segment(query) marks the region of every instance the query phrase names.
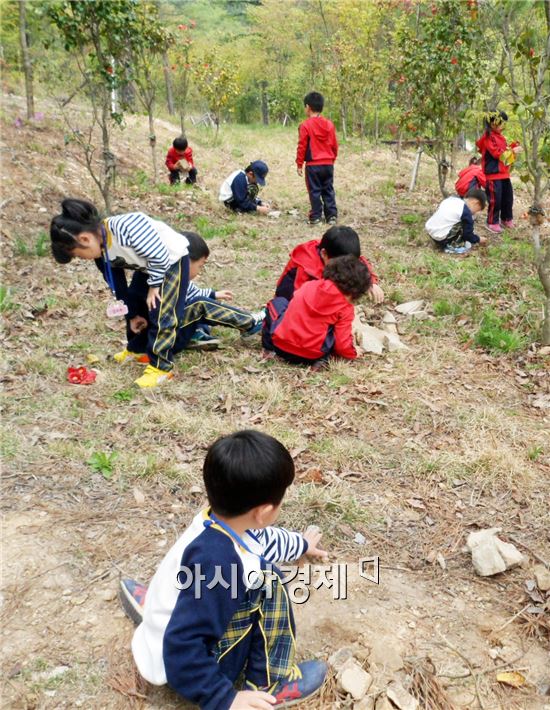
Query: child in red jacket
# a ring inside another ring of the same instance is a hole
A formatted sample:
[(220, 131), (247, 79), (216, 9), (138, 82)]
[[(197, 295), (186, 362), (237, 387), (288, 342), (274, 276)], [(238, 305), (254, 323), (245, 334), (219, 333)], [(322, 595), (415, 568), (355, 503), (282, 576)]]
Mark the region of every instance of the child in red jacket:
[(461, 198), (465, 197), (467, 193), (474, 189), (486, 189), (486, 178), (481, 167), (479, 158), (473, 157), (469, 160), (469, 165), (458, 173), (458, 179), (455, 184), (455, 189), (457, 193)]
[(186, 174), (185, 181), (186, 184), (194, 184), (197, 180), (197, 170), (194, 165), (192, 149), (188, 145), (188, 141), (183, 135), (174, 140), (172, 146), (168, 151), (165, 162), (170, 174), (169, 175), (170, 184), (179, 184), (181, 179), (182, 174)]
[(352, 328), (355, 312), (353, 303), (368, 291), (372, 279), (367, 266), (353, 255), (332, 258), (324, 270), (322, 279), (307, 282), (297, 291), (290, 302), (281, 297), (276, 297), (269, 302), (262, 334), (262, 344), (266, 351), (275, 353), (289, 363), (311, 365), (319, 367), (332, 355), (354, 360), (360, 354), (354, 344)]
[(333, 123), (329, 120), (321, 116), (324, 105), (324, 98), (319, 92), (311, 92), (304, 97), (305, 112), (307, 119), (300, 124), (296, 161), (298, 175), (302, 176), (304, 161), (306, 166), (305, 172), (306, 186), (308, 190), (311, 207), (309, 215), (309, 225), (321, 224), (324, 212), (325, 221), (330, 225), (337, 222), (337, 210), (333, 183), (334, 165), (338, 152), (338, 144)]
[(482, 156), (482, 167), (487, 182), (486, 189), (488, 200), (487, 228), (492, 232), (497, 234), (502, 232), (502, 227), (513, 228), (513, 191), (510, 176), (510, 168), (521, 149), (518, 143), (507, 144), (506, 138), (502, 135), (503, 125), (509, 118), (504, 111), (493, 111), (487, 114), (485, 121), (485, 131), (476, 144)]
[(290, 254), (290, 258), (277, 283), (275, 295), (283, 297), (290, 301), (295, 291), (308, 281), (322, 278), (324, 269), (331, 259), (350, 254), (360, 259), (368, 268), (371, 278), (371, 285), (368, 291), (369, 299), (375, 303), (381, 303), (384, 299), (384, 293), (378, 283), (378, 278), (371, 265), (365, 257), (361, 256), (361, 249), (358, 235), (351, 227), (343, 226), (333, 226), (325, 232), (321, 240), (316, 239), (297, 245)]

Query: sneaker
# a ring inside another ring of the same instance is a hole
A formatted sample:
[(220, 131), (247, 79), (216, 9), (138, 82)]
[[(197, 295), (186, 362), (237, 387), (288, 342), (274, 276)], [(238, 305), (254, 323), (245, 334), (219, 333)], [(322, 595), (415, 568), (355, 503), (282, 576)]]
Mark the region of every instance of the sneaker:
[(502, 233), (502, 227), (498, 224), (488, 224), (488, 223), (485, 225), (488, 230), (493, 233), (498, 234)]
[(331, 225), (336, 225), (337, 223), (337, 218), (336, 216), (332, 216), (326, 219), (326, 224)]
[(123, 609), (127, 616), (138, 626), (143, 619), (143, 607), (147, 590), (147, 587), (132, 579), (120, 579), (119, 599)]
[(113, 359), (120, 364), (132, 361), (144, 364), (149, 364), (149, 358), (147, 354), (143, 353), (133, 353), (124, 348), (124, 350), (113, 355)]
[[(301, 663), (293, 667), (287, 679), (279, 681), (269, 688), (261, 689), (276, 697), (276, 703), (272, 706), (277, 708), (290, 707), (311, 698), (319, 692), (324, 682), (327, 671), (327, 666), (324, 662), (316, 660), (309, 660)], [(249, 689), (258, 690), (258, 688), (248, 681), (244, 684)]]
[(321, 218), (318, 218), (314, 219), (309, 219), (308, 222), (309, 226), (314, 226), (322, 224), (322, 220)]
[(218, 349), (219, 345), (221, 344), (221, 340), (214, 337), (202, 330), (197, 330), (195, 334), (186, 347), (186, 349), (192, 349), (206, 351), (210, 351)]
[(471, 243), (465, 241), (463, 244), (456, 246), (451, 245), (447, 245), (444, 249), (444, 253), (449, 254), (459, 255), (464, 254), (470, 251), (471, 247)]
[(262, 310), (251, 314), (254, 319), (254, 325), (246, 331), (241, 333), (241, 339), (245, 340), (250, 338), (256, 335), (261, 332), (265, 318), (266, 314), (266, 309), (262, 309)]
[(502, 227), (509, 229), (513, 229), (515, 226), (514, 221), (512, 220), (505, 220), (501, 222)]
[(166, 381), (173, 378), (173, 373), (170, 371), (163, 371), (149, 364), (146, 368), (142, 376), (133, 382), (141, 388), (153, 388)]

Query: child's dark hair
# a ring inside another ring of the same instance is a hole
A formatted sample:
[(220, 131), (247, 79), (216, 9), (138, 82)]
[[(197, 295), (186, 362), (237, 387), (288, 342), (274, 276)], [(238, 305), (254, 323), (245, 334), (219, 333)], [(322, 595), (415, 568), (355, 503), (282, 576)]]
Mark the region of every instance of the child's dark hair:
[(361, 251), (359, 238), (355, 230), (350, 227), (344, 226), (333, 226), (326, 231), (323, 236), (319, 245), (319, 249), (324, 249), (329, 259), (342, 256), (351, 255), (358, 257), (361, 255)]
[(255, 430), (243, 430), (218, 439), (209, 447), (203, 467), (203, 477), (208, 499), (214, 513), (229, 517), (234, 517), (244, 514), (258, 506), (266, 504), (279, 505), (283, 498), (287, 487), (293, 482), (295, 473), (294, 463), (288, 450), (277, 440), (273, 437)]
[(184, 151), (187, 149), (188, 145), (188, 141), (185, 137), (185, 136), (182, 135), (173, 140), (173, 144), (172, 144), (175, 149), (179, 151)]
[(480, 161), (479, 157), (474, 156), (472, 157), (471, 157), (468, 164), (471, 165), (479, 165)]
[(183, 234), (187, 239), (189, 243), (188, 249), (189, 259), (192, 261), (198, 261), (199, 259), (206, 258), (210, 255), (210, 250), (205, 240), (199, 235), (197, 233), (184, 231)]
[(364, 262), (352, 255), (347, 255), (334, 258), (329, 261), (323, 272), (323, 278), (333, 281), (342, 293), (350, 297), (353, 302), (357, 300), (368, 291), (371, 285), (371, 276), (368, 268)]
[(323, 95), (318, 92), (309, 92), (304, 98), (304, 106), (308, 106), (315, 112), (319, 113), (323, 111), (324, 103), (324, 99)]
[(502, 110), (489, 111), (489, 112), (485, 114), (484, 120), (484, 124), (486, 132), (489, 133), (493, 125), (497, 126), (502, 124), (508, 121), (508, 116), (506, 112)]
[(97, 209), (93, 204), (84, 200), (67, 198), (61, 202), (62, 213), (57, 215), (52, 219), (50, 227), (51, 247), (54, 259), (59, 263), (66, 264), (72, 260), (74, 250), (78, 245), (78, 235), (83, 232), (95, 232), (99, 229), (101, 218)]
[(478, 188), (473, 189), (469, 190), (464, 199), (473, 199), (477, 200), (480, 204), (482, 210), (485, 209), (487, 202), (487, 198), (486, 193), (482, 190)]

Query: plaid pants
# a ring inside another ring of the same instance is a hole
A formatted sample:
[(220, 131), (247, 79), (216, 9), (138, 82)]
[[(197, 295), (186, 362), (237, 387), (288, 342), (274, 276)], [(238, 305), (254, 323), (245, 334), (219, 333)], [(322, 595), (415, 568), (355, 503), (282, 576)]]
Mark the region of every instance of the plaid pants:
[(448, 246), (459, 246), (464, 242), (463, 229), (462, 223), (458, 222), (451, 228), (447, 236), (443, 239), (439, 241), (434, 241), (436, 245), (439, 249), (443, 249)]
[(179, 327), (183, 321), (189, 277), (189, 257), (185, 256), (168, 268), (160, 288), (160, 302), (154, 309), (149, 312), (149, 319), (147, 351), (151, 365), (164, 371), (170, 371), (173, 367), (173, 353)]
[(186, 304), (181, 322), (178, 331), (175, 352), (179, 352), (185, 348), (193, 336), (199, 324), (204, 323), (213, 326), (219, 325), (236, 329), (244, 332), (250, 329), (255, 323), (253, 315), (248, 311), (231, 306), (209, 298), (203, 297)]
[(265, 583), (259, 590), (251, 591), (233, 617), (224, 635), (217, 645), (215, 652), (218, 661), (248, 635), (249, 651), (245, 672), (245, 677), (248, 682), (259, 688), (269, 688), (275, 683), (288, 677), (295, 661), (296, 644), (294, 634), (294, 625), (290, 603), (287, 593), (278, 574), (273, 571), (266, 571)]

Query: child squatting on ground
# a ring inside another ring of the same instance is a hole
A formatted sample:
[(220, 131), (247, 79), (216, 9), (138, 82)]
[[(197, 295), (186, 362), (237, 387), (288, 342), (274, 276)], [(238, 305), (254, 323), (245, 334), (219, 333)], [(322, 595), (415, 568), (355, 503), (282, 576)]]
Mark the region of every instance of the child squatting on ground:
[[(139, 212), (123, 214), (101, 220), (95, 205), (79, 199), (65, 199), (62, 203), (62, 213), (52, 219), (50, 233), (53, 256), (57, 262), (65, 264), (76, 258), (95, 261), (109, 286), (115, 300), (107, 309), (107, 316), (127, 315), (128, 351), (138, 353), (131, 340), (147, 329), (147, 341), (146, 352), (149, 362), (143, 374), (134, 382), (141, 388), (153, 387), (172, 377), (174, 345), (183, 316), (189, 279), (188, 240), (164, 223)], [(128, 289), (124, 268), (136, 271)], [(139, 310), (144, 300), (147, 310), (147, 319)], [(146, 273), (146, 279), (140, 278), (139, 271)]]
[(299, 137), (296, 158), (296, 162), (298, 175), (302, 176), (305, 162), (305, 179), (310, 201), (311, 209), (309, 215), (309, 225), (321, 224), (323, 216), (328, 224), (336, 223), (338, 214), (333, 183), (334, 173), (334, 163), (338, 154), (338, 145), (335, 128), (332, 122), (321, 115), (324, 105), (324, 98), (319, 92), (311, 92), (304, 97), (305, 112), (307, 117), (299, 126)]
[[(246, 710), (282, 707), (313, 696), (322, 687), (327, 666), (322, 661), (312, 660), (296, 664), (295, 626), (290, 601), (276, 563), (296, 560), (305, 554), (323, 559), (328, 554), (319, 548), (320, 532), (308, 532), (304, 535), (271, 526), (276, 522), (284, 495), (295, 474), (293, 461), (285, 446), (270, 436), (251, 429), (222, 437), (209, 447), (203, 467), (203, 477), (210, 507), (199, 513), (163, 559), (146, 591), (142, 620), (132, 639), (132, 652), (140, 674), (154, 685), (167, 684), (183, 697), (206, 710)], [(144, 590), (136, 594), (136, 582), (123, 579), (122, 590), (141, 600)]]
[(169, 171), (169, 180), (172, 185), (180, 183), (181, 179), (185, 174), (185, 184), (195, 184), (197, 180), (197, 170), (194, 165), (192, 148), (188, 146), (188, 141), (183, 135), (173, 140), (172, 147), (168, 150), (165, 161), (165, 164)]
[(464, 200), (457, 196), (451, 196), (443, 200), (436, 211), (426, 222), (425, 227), (433, 242), (439, 249), (449, 254), (463, 254), (469, 252), (473, 245), (487, 243), (487, 238), (477, 236), (474, 232), (474, 215), (484, 209), (486, 205), (486, 195), (481, 189), (475, 189), (468, 192)]
[(275, 295), (291, 300), (295, 291), (308, 281), (322, 278), (324, 269), (331, 259), (339, 256), (352, 255), (361, 260), (368, 268), (371, 278), (371, 285), (368, 291), (369, 298), (375, 303), (381, 303), (384, 299), (384, 293), (378, 283), (378, 278), (371, 265), (365, 257), (361, 256), (360, 240), (356, 232), (351, 227), (343, 226), (332, 226), (324, 234), (321, 240), (313, 240), (297, 245), (290, 254), (290, 258), (277, 283)]
[(510, 168), (516, 160), (516, 156), (523, 148), (516, 142), (508, 143), (502, 132), (504, 123), (509, 119), (505, 111), (493, 111), (488, 113), (485, 119), (485, 131), (476, 143), (482, 157), (482, 166), (486, 181), (486, 190), (488, 198), (487, 228), (492, 232), (498, 234), (502, 232), (502, 227), (513, 228), (513, 190), (510, 178)]
[(255, 211), (261, 214), (268, 214), (270, 210), (269, 205), (265, 204), (258, 198), (259, 188), (265, 186), (265, 179), (269, 171), (267, 164), (259, 159), (251, 163), (243, 170), (235, 170), (225, 179), (220, 188), (219, 201), (232, 210), (238, 212), (251, 212)]
[(368, 267), (355, 256), (349, 255), (331, 259), (324, 270), (322, 279), (309, 281), (296, 291), (291, 301), (277, 296), (268, 303), (262, 334), (262, 343), (267, 355), (272, 352), (291, 364), (310, 365), (317, 369), (323, 366), (331, 355), (349, 359), (356, 359), (360, 353), (354, 343), (352, 325), (355, 315), (354, 302), (367, 292), (371, 284), (371, 278)]

